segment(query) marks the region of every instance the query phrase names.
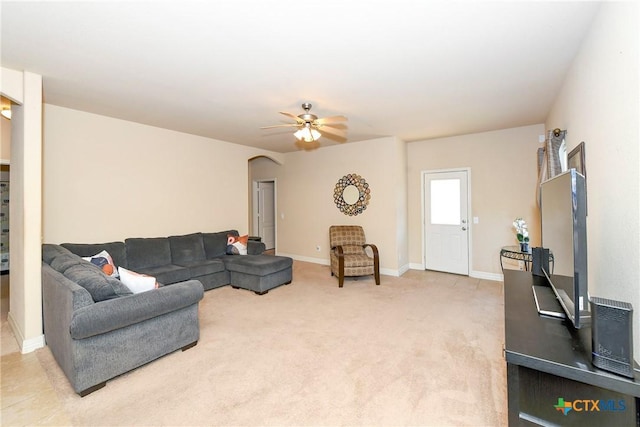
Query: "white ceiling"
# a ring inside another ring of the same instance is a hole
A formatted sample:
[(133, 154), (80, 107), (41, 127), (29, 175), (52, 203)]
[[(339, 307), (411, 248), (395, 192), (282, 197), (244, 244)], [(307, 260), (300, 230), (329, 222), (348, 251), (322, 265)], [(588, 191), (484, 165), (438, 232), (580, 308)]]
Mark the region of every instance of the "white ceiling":
[[(280, 152), (299, 150), (290, 128), (263, 130), (259, 127), (292, 122), (278, 112), (303, 113), (300, 104), (311, 101), (316, 116), (343, 115), (349, 117), (347, 143), (392, 135), (408, 142), (433, 138), (543, 123), (569, 66), (588, 29), (600, 3), (578, 2), (368, 0), (364, 1), (306, 0), (245, 0), (137, 2), (12, 2), (1, 0), (2, 67), (42, 74), (44, 81), (44, 98), (46, 103)], [(320, 145), (332, 145), (340, 142), (323, 137)]]

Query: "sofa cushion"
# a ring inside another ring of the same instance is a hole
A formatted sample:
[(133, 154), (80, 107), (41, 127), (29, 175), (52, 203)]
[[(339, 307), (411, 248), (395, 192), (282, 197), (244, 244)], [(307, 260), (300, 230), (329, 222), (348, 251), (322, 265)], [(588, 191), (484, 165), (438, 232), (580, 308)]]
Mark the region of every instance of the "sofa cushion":
[(52, 259), (50, 264), (53, 269), (61, 273), (63, 273), (69, 268), (74, 265), (86, 263), (86, 262), (76, 255), (70, 253), (66, 253), (68, 254), (63, 254), (59, 255)]
[(233, 256), (228, 256), (224, 258), (225, 265), (228, 270), (236, 272), (259, 276), (263, 276), (287, 269), (292, 267), (293, 260), (288, 257), (260, 255), (249, 255), (241, 257)]
[(255, 241), (249, 240), (247, 243), (247, 253), (250, 255), (258, 255), (263, 254), (266, 249), (266, 245), (262, 242)]
[(186, 267), (170, 264), (165, 265), (141, 268), (134, 270), (138, 273), (144, 274), (155, 277), (158, 282), (162, 284), (169, 284), (189, 280), (191, 276), (189, 269)]
[(42, 244), (42, 260), (46, 263), (50, 265), (52, 261), (56, 256), (64, 254), (72, 254), (69, 250), (59, 245), (53, 244)]
[(114, 278), (106, 276), (98, 267), (88, 262), (82, 261), (82, 263), (71, 266), (64, 271), (64, 276), (86, 289), (91, 295), (94, 301), (97, 302), (133, 294), (127, 287), (118, 280)]
[(177, 236), (169, 236), (169, 241), (171, 253), (172, 263), (181, 265), (185, 262), (198, 261), (206, 260), (203, 241), (201, 233), (194, 233), (192, 234)]
[(192, 278), (195, 278), (224, 271), (225, 269), (225, 265), (223, 261), (219, 259), (213, 259), (209, 260), (199, 261), (185, 262), (180, 264), (180, 265), (189, 269), (190, 274)]
[(342, 245), (343, 253), (345, 255), (366, 254), (362, 245)]
[(202, 233), (204, 247), (205, 253), (207, 259), (217, 258), (226, 255), (228, 235), (232, 235), (237, 236), (240, 234), (235, 230), (230, 230), (228, 231), (219, 232), (211, 233)]
[(171, 258), (171, 253), (169, 239), (164, 237), (158, 238), (129, 238), (125, 240), (127, 258), (128, 262), (128, 269), (140, 272), (146, 268), (169, 265), (172, 263)]
[[(353, 254), (348, 257), (344, 258), (344, 263), (345, 273), (354, 274), (357, 274), (353, 272), (347, 272), (347, 269), (353, 268), (372, 267), (373, 269), (374, 263), (374, 258), (372, 258), (363, 253), (364, 254)], [(333, 253), (332, 258), (333, 260)], [(362, 274), (368, 274), (364, 273)], [(369, 274), (373, 273), (368, 273)]]
[(103, 251), (107, 251), (112, 258), (116, 267), (121, 266), (127, 268), (127, 264), (125, 242), (114, 242), (91, 244), (69, 243), (64, 243), (60, 245), (73, 253), (81, 257), (90, 257)]

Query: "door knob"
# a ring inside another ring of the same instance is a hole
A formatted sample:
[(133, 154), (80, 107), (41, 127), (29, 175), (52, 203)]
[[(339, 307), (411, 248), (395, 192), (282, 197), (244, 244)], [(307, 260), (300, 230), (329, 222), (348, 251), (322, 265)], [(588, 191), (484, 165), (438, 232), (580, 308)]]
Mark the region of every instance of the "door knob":
[(466, 227), (462, 227), (462, 230), (465, 231), (466, 231)]

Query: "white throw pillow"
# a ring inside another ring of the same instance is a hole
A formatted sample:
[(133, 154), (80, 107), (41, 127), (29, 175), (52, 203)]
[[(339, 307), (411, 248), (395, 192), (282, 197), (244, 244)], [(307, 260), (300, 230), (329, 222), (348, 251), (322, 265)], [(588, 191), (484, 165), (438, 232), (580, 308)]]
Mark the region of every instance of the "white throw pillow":
[(138, 293), (148, 291), (156, 288), (156, 281), (155, 277), (150, 276), (134, 272), (118, 266), (118, 270), (120, 277), (120, 279), (124, 285), (128, 287), (133, 293)]

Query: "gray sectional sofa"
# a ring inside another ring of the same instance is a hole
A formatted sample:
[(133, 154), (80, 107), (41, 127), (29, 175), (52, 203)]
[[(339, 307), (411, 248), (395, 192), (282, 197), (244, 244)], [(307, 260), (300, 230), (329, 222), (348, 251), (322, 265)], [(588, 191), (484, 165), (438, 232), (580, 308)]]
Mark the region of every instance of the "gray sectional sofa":
[(115, 242), (100, 244), (86, 244), (64, 243), (61, 246), (82, 257), (92, 256), (104, 249), (108, 251), (116, 265), (144, 274), (155, 277), (160, 284), (167, 285), (191, 279), (199, 280), (206, 290), (228, 285), (253, 291), (261, 295), (278, 286), (290, 283), (292, 279), (292, 259), (287, 257), (262, 255), (265, 249), (264, 243), (249, 240), (247, 249), (248, 255), (227, 255), (227, 239), (229, 235), (239, 236), (236, 230), (209, 233), (195, 233), (165, 237), (145, 238), (129, 238), (122, 242)]
[[(292, 259), (285, 257), (263, 255), (264, 245), (259, 242), (248, 241), (248, 255), (226, 255), (227, 234), (238, 235), (236, 230), (214, 233), (199, 233), (158, 238), (131, 238), (124, 241), (98, 244), (82, 244), (72, 243), (43, 245), (42, 281), (44, 329), (46, 342), (76, 392), (83, 396), (104, 386), (108, 380), (179, 349), (185, 350), (195, 345), (199, 338), (198, 304), (203, 297), (204, 291), (227, 285), (250, 290), (260, 295), (277, 286), (290, 283), (292, 279)], [(107, 276), (100, 267), (81, 259), (95, 255), (104, 250), (108, 251), (115, 265), (143, 274), (154, 276), (159, 284), (157, 289), (134, 294), (116, 278)]]

